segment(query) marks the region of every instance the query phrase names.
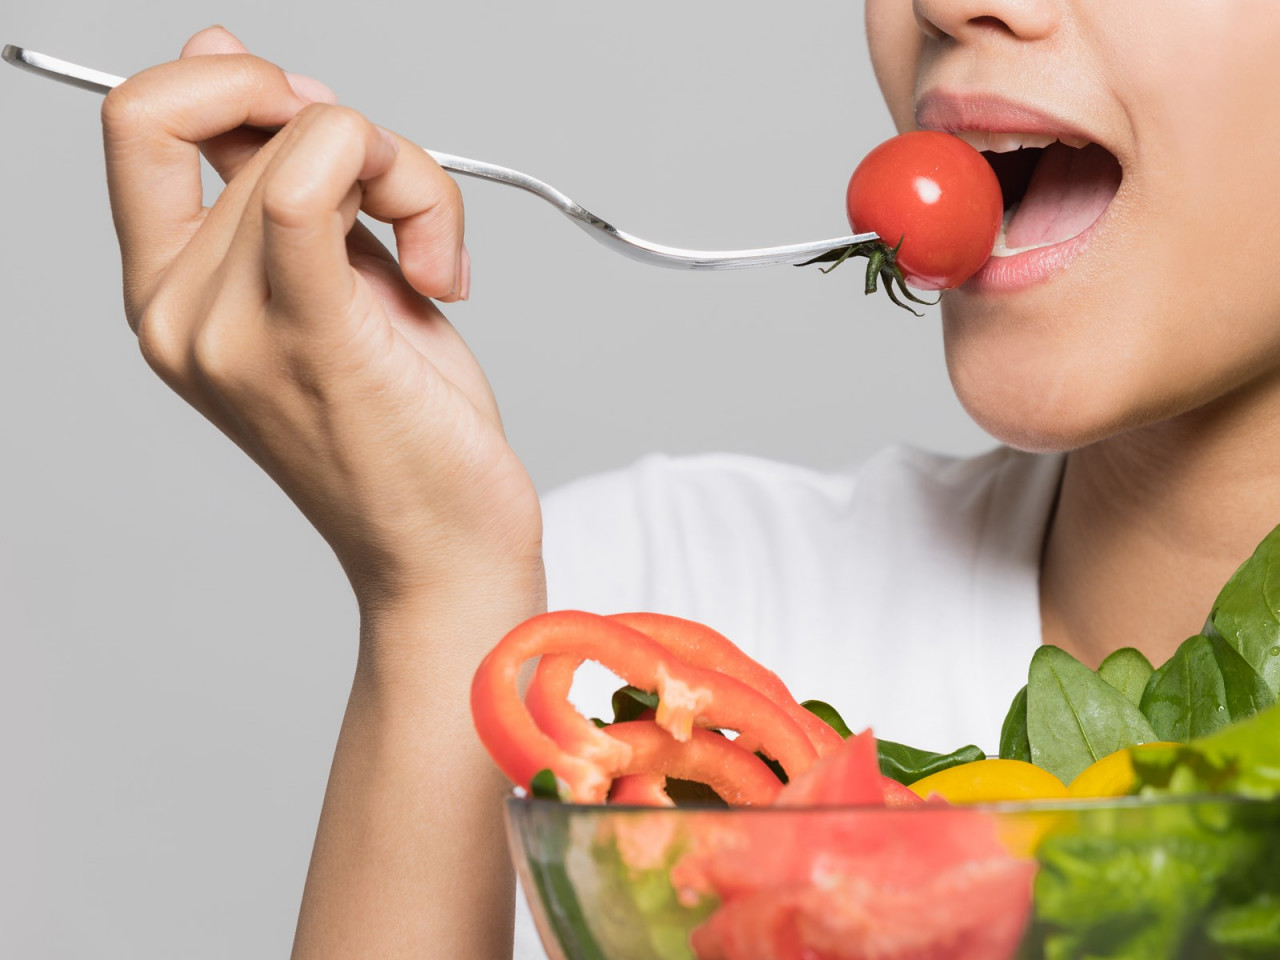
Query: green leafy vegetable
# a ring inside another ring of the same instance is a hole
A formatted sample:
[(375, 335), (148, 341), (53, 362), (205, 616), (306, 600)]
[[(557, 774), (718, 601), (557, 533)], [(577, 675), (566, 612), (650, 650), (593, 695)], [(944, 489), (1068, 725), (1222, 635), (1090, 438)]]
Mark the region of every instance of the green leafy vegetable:
[(530, 794), (534, 799), (558, 801), (563, 801), (559, 783), (553, 771), (549, 769), (543, 769), (534, 775), (530, 783)]
[(1207, 938), (1220, 949), (1219, 955), (1228, 960), (1256, 960), (1280, 956), (1280, 893), (1273, 890), (1260, 893), (1250, 901), (1236, 906), (1225, 907), (1214, 913), (1209, 920), (1206, 931)]
[(1115, 651), (1103, 660), (1097, 671), (1101, 678), (1120, 692), (1135, 705), (1140, 704), (1144, 690), (1154, 671), (1153, 666), (1144, 654), (1134, 648), (1126, 647)]
[(1280, 527), (1276, 527), (1261, 543), (1249, 559), (1245, 561), (1225, 585), (1215, 601), (1203, 631), (1207, 637), (1219, 637), (1227, 641), (1263, 679), (1273, 694), (1280, 696)]
[[(906, 786), (926, 776), (944, 769), (981, 759), (985, 756), (984, 751), (975, 745), (967, 745), (945, 755), (886, 740), (877, 739), (880, 772)], [(806, 700), (801, 705), (821, 719), (846, 739), (852, 736), (852, 732), (836, 709), (826, 702), (815, 700)]]
[[(1041, 866), (1035, 884), (1036, 911), (1030, 956), (1049, 959), (1146, 960), (1153, 957), (1191, 960), (1257, 960), (1280, 957), (1280, 812), (1273, 801), (1280, 797), (1280, 706), (1273, 706), (1250, 718), (1187, 744), (1148, 748), (1133, 754), (1135, 771), (1148, 804), (1116, 809), (1085, 809), (1063, 814), (1037, 851)], [(1202, 795), (1222, 791), (1250, 799), (1212, 798), (1162, 805), (1160, 797)]]
[(1045, 958), (1089, 958), (1095, 960), (1174, 960), (1178, 958), (1222, 958), (1224, 954), (1206, 949), (1202, 938), (1210, 918), (1233, 908), (1230, 891), (1234, 877), (1253, 872), (1264, 836), (1252, 825), (1235, 823), (1232, 811), (1212, 801), (1191, 805), (1155, 805), (1118, 810), (1082, 810), (1042, 842), (1038, 852), (1040, 867), (1035, 881), (1036, 935)]
[(658, 697), (656, 693), (642, 690), (633, 686), (628, 685), (618, 689), (612, 696), (612, 707), (614, 714), (613, 722), (628, 722), (638, 719), (645, 710), (651, 709), (656, 710), (658, 705)]
[(1190, 743), (1167, 747), (1153, 747), (1134, 753), (1134, 767), (1139, 786), (1147, 794), (1171, 793), (1186, 794), (1226, 792), (1263, 800), (1280, 798), (1280, 705), (1274, 705), (1250, 718)]
[(1198, 635), (1183, 642), (1170, 660), (1152, 675), (1141, 698), (1141, 710), (1150, 721), (1158, 739), (1183, 742), (1209, 734), (1235, 721), (1249, 717), (1276, 701), (1275, 695), (1249, 663), (1222, 638)]
[(1030, 667), (1027, 691), (1027, 731), (1032, 761), (1067, 783), (1093, 762), (1116, 751), (1158, 739), (1154, 731), (1137, 706), (1090, 669), (1059, 648), (1046, 644), (1036, 651)]
[(847, 739), (852, 736), (852, 732), (836, 709), (826, 702), (818, 700), (806, 700), (800, 705), (815, 715), (838, 733), (842, 738)]
[(539, 820), (538, 829), (522, 831), (520, 835), (529, 872), (556, 938), (569, 955), (582, 960), (608, 960), (593, 936), (577, 894), (576, 885), (566, 868), (566, 860), (574, 846), (569, 834), (570, 819), (563, 817), (546, 817)]
[(934, 773), (953, 767), (983, 759), (985, 755), (984, 751), (976, 745), (967, 745), (947, 754), (940, 754), (889, 741), (877, 740), (880, 772), (906, 786)]
[[(671, 869), (688, 846), (678, 835), (664, 844), (659, 838), (648, 838), (643, 814), (592, 824), (595, 836), (585, 843), (582, 836), (564, 860), (566, 872), (575, 884), (592, 941), (609, 960), (695, 960), (689, 941), (690, 932), (713, 912), (718, 904), (715, 897), (705, 898), (693, 907), (682, 905), (671, 881)], [(634, 850), (638, 847), (643, 850), (644, 864), (628, 863), (627, 849)], [(628, 842), (623, 835), (635, 833)]]
[(999, 756), (1004, 759), (1015, 759), (1030, 763), (1032, 759), (1027, 724), (1027, 687), (1025, 684), (1016, 695), (1003, 723), (999, 749)]

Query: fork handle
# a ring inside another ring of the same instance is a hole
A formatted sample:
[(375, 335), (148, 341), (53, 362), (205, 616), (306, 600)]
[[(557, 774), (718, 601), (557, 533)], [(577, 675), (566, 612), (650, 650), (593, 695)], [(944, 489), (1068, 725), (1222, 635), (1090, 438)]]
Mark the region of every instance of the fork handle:
[[(554, 206), (600, 243), (629, 258), (652, 265), (697, 270), (737, 269), (779, 263), (802, 264), (835, 250), (879, 238), (874, 232), (822, 241), (748, 250), (705, 251), (671, 247), (643, 239), (619, 230), (547, 183), (522, 172), (495, 164), (430, 150), (425, 150), (442, 168), (454, 173), (509, 185), (535, 195)], [(0, 54), (5, 61), (37, 75), (104, 95), (125, 79), (8, 43)]]

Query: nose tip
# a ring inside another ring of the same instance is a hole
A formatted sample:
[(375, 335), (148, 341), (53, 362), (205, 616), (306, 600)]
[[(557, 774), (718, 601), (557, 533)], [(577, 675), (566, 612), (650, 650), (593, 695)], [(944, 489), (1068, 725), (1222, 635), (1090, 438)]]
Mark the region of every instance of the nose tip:
[(1023, 41), (1043, 39), (1058, 29), (1061, 17), (1059, 6), (1054, 0), (914, 0), (913, 11), (922, 31), (931, 39), (964, 41), (986, 35), (1003, 35)]

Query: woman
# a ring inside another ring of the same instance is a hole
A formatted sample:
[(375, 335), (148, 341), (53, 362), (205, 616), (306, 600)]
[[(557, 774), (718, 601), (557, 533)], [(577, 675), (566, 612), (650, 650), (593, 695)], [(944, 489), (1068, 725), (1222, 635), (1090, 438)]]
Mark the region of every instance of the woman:
[[(865, 722), (900, 707), (896, 671), (999, 691), (1027, 662), (1014, 645), (1050, 641), (1093, 663), (1119, 645), (1137, 645), (1158, 662), (1201, 623), (1216, 590), (1280, 515), (1274, 475), (1280, 304), (1275, 295), (1218, 279), (1238, 263), (1266, 278), (1280, 203), (1254, 186), (1280, 159), (1280, 134), (1266, 124), (1280, 19), (1262, 0), (1173, 5), (1154, 18), (1099, 0), (867, 0), (868, 32), (878, 78), (899, 128), (940, 127), (992, 148), (1057, 139), (1008, 192), (1019, 200), (996, 258), (968, 285), (943, 296), (947, 365), (962, 403), (1007, 449), (965, 464), (891, 453), (833, 479), (742, 461), (656, 462), (566, 491), (547, 505), (547, 561), (553, 605), (631, 605), (633, 599), (673, 597), (678, 613), (725, 612), (765, 638), (787, 623), (787, 640), (748, 643), (765, 660), (793, 659), (790, 681), (827, 671), (858, 688)], [(492, 396), (474, 360), (433, 304), (467, 297), (469, 274), (457, 188), (421, 151), (330, 100), (323, 87), (248, 56), (230, 35), (216, 28), (193, 37), (181, 61), (145, 71), (108, 96), (104, 109), (111, 196), (124, 259), (127, 315), (153, 368), (272, 475), (329, 541), (352, 582), (361, 610), (360, 656), (306, 885), (295, 950), (297, 956), (509, 956), (512, 877), (496, 819), (505, 787), (471, 733), (465, 694), (473, 667), (496, 636), (546, 605), (540, 503), (504, 437)], [(396, 224), (400, 266), (353, 221), (357, 208)], [(215, 206), (202, 213), (196, 143), (230, 184)], [(930, 727), (952, 708), (966, 732), (989, 728), (992, 708), (949, 707), (924, 694)], [(1198, 270), (1201, 246), (1237, 225), (1209, 280)], [(602, 573), (592, 550), (606, 542), (634, 564)], [(699, 573), (697, 588), (678, 595), (673, 585)], [(272, 139), (244, 127), (285, 127)]]

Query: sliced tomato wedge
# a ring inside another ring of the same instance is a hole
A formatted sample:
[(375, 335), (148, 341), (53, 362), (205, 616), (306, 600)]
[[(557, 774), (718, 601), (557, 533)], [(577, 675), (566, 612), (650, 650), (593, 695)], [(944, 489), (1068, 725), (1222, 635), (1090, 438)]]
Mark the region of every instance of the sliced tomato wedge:
[(681, 901), (690, 905), (712, 896), (720, 902), (710, 919), (694, 932), (691, 943), (699, 960), (754, 960), (765, 957), (801, 957), (805, 960), (841, 960), (874, 957), (884, 960), (998, 960), (1012, 956), (1029, 916), (1035, 862), (1010, 856), (999, 837), (995, 820), (983, 811), (913, 801), (924, 809), (885, 809), (885, 781), (879, 772), (874, 737), (867, 731), (846, 741), (842, 750), (825, 758), (782, 790), (773, 809), (717, 818), (710, 814), (690, 832), (695, 842), (670, 873)]

